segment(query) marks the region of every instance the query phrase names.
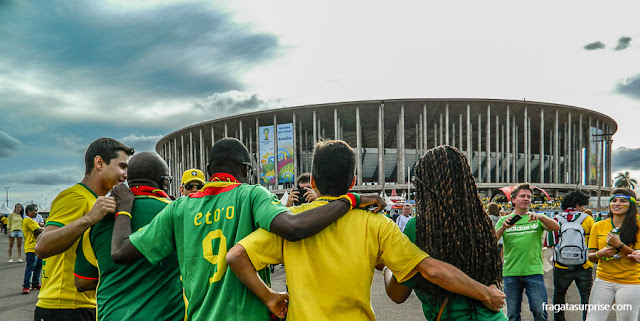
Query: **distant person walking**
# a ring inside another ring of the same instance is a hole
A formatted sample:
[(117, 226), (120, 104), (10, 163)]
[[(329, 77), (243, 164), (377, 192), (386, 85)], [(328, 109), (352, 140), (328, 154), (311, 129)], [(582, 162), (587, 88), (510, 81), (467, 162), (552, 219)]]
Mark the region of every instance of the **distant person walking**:
[(40, 281), (40, 277), (42, 266), (42, 260), (35, 255), (35, 246), (36, 240), (43, 230), (41, 226), (36, 222), (35, 218), (37, 214), (37, 205), (31, 204), (26, 207), (26, 215), (23, 221), (23, 230), (25, 241), (26, 264), (22, 294), (29, 294), (30, 290), (38, 290), (41, 288)]
[(396, 223), (396, 224), (400, 229), (400, 230), (404, 232), (404, 230), (407, 224), (413, 213), (413, 207), (410, 203), (406, 203), (403, 205), (402, 214), (397, 218)]
[(14, 238), (17, 242), (18, 262), (23, 262), (22, 255), (22, 240), (23, 238), (22, 223), (24, 215), (24, 210), (21, 204), (17, 203), (14, 207), (14, 211), (9, 216), (7, 222), (7, 227), (9, 240), (8, 255), (8, 262), (13, 264), (13, 258), (12, 251), (14, 242)]

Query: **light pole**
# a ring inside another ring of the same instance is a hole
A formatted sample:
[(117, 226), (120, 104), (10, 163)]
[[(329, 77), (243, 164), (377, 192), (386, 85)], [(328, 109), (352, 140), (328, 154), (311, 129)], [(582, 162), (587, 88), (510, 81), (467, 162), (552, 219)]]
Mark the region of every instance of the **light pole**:
[(8, 193), (8, 189), (11, 187), (6, 187), (6, 186), (4, 187), (6, 191), (6, 205), (8, 209), (9, 207)]

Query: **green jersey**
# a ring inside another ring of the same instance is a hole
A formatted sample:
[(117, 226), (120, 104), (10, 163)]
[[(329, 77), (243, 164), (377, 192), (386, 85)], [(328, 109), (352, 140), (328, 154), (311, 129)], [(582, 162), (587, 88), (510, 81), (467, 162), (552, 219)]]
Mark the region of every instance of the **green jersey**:
[[(528, 215), (523, 217), (513, 226), (505, 230), (503, 234), (504, 246), (504, 259), (503, 276), (526, 276), (538, 274), (543, 274), (542, 247), (542, 238), (544, 230), (544, 225), (538, 220), (530, 222)], [(516, 215), (512, 213), (501, 218), (496, 224), (495, 229), (498, 230), (502, 225), (505, 220)]]
[[(441, 320), (466, 320), (489, 321), (508, 321), (506, 315), (501, 311), (497, 312), (490, 310), (477, 301), (463, 296), (454, 294), (449, 300), (446, 307), (443, 311)], [(431, 295), (421, 290), (415, 289), (416, 296), (421, 300), (423, 312), (427, 320), (435, 320), (442, 306), (433, 304)], [(416, 217), (412, 217), (408, 222), (403, 233), (414, 243), (416, 243)], [(415, 288), (418, 279), (423, 277), (418, 273), (411, 279), (401, 284), (413, 288)]]
[[(115, 264), (111, 258), (111, 244), (114, 221), (113, 215), (106, 218), (85, 232), (77, 248), (77, 254), (74, 275), (79, 278), (99, 280), (97, 291), (97, 319), (101, 321), (114, 320), (138, 320), (142, 318), (150, 320), (180, 320), (184, 318), (185, 308), (177, 258), (175, 254), (169, 255), (162, 260), (159, 265), (153, 265), (146, 260), (142, 259), (130, 265), (123, 265)], [(166, 198), (155, 196), (136, 195), (132, 211), (131, 227), (134, 231), (149, 223), (171, 201)]]
[[(226, 257), (227, 251), (239, 241), (258, 228), (269, 230), (273, 218), (288, 209), (280, 203), (278, 198), (260, 185), (240, 184), (233, 176), (226, 174), (217, 174), (198, 192), (177, 200), (168, 206), (147, 226), (130, 236), (131, 243), (153, 264), (177, 251), (187, 304), (187, 320), (269, 320), (269, 310), (252, 292), (245, 287), (232, 271), (227, 270)], [(266, 283), (270, 285), (270, 276), (267, 268), (258, 272)]]

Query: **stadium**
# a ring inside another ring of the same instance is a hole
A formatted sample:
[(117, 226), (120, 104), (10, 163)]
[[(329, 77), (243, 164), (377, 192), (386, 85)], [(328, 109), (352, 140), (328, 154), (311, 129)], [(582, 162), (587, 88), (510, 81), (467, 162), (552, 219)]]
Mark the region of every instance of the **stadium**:
[[(168, 162), (173, 177), (180, 177), (184, 169), (195, 168), (205, 170), (207, 152), (215, 141), (224, 137), (236, 137), (246, 145), (252, 156), (252, 183), (260, 183), (278, 195), (291, 188), (297, 174), (310, 171), (314, 142), (323, 139), (342, 139), (353, 147), (357, 155), (356, 170), (357, 180), (353, 190), (390, 193), (392, 189), (408, 195), (413, 188), (410, 182), (413, 166), (427, 149), (444, 144), (455, 146), (465, 154), (472, 168), (481, 197), (495, 196), (501, 188), (521, 182), (531, 182), (554, 198), (578, 187), (592, 195), (611, 192), (611, 139), (617, 128), (617, 123), (606, 115), (580, 107), (540, 102), (491, 99), (390, 99), (331, 103), (299, 106), (260, 111), (209, 120), (176, 130), (160, 139), (155, 150)], [(171, 194), (176, 194), (180, 183), (179, 179), (171, 185)]]

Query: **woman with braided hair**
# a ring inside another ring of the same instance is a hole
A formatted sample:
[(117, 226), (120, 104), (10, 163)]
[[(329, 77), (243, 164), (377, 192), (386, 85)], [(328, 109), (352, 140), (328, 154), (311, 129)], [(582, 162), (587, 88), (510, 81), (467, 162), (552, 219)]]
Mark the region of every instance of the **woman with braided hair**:
[[(416, 217), (411, 219), (403, 232), (420, 248), (434, 258), (450, 263), (466, 273), (472, 278), (485, 285), (498, 284), (502, 278), (502, 262), (491, 220), (485, 213), (477, 193), (477, 188), (466, 158), (459, 150), (450, 146), (440, 146), (427, 151), (415, 167), (414, 183), (416, 187)], [(481, 302), (449, 292), (417, 275), (410, 280), (401, 284), (387, 272), (385, 276), (385, 284), (388, 296), (396, 303), (404, 302), (413, 288), (422, 303), (424, 315), (429, 320), (508, 320), (502, 311), (493, 311), (485, 307)]]

